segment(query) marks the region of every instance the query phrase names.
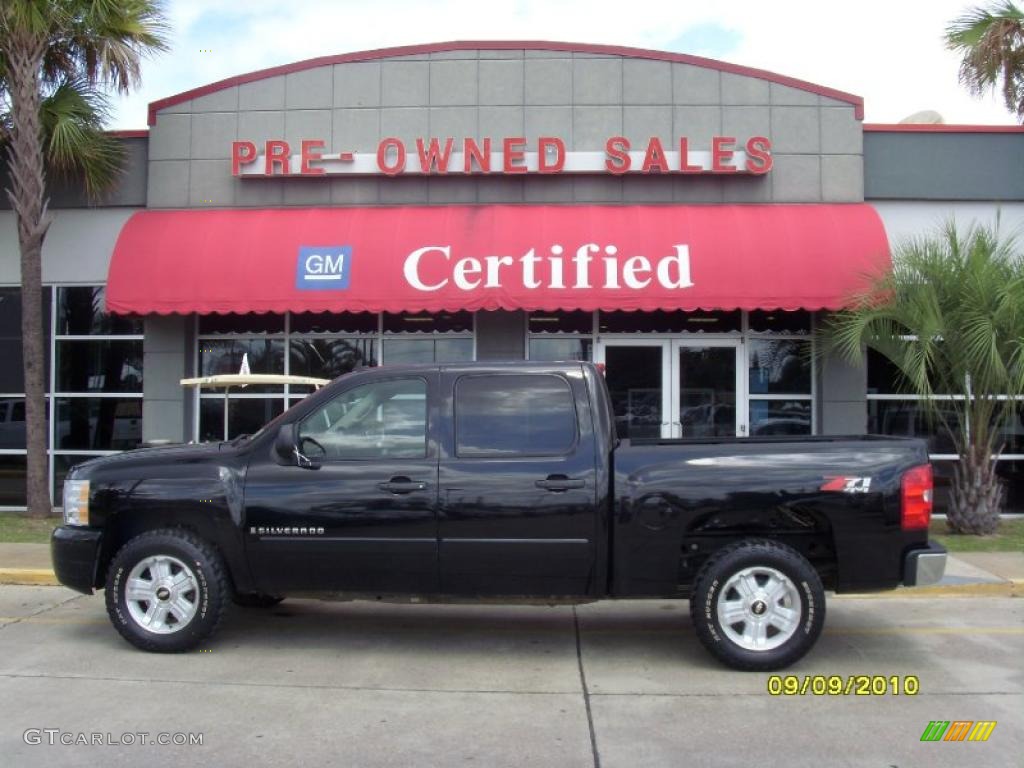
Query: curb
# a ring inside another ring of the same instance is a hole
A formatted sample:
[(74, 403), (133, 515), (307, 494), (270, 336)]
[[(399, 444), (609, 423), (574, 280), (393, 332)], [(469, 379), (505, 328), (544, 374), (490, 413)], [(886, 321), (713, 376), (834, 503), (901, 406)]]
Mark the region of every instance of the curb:
[(841, 599), (846, 598), (867, 599), (908, 598), (971, 597), (1024, 597), (1024, 580), (1009, 580), (1000, 582), (985, 582), (964, 584), (935, 585), (922, 587), (900, 588), (890, 591), (866, 593), (848, 593), (834, 596)]
[(11, 568), (0, 568), (0, 584), (9, 585), (61, 586), (52, 570), (46, 569)]

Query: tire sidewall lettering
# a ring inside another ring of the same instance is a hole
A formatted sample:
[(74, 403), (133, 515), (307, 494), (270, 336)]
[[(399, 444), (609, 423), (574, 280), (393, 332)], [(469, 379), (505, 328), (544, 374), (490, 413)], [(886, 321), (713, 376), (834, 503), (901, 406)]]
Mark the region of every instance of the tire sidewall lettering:
[(718, 631), (717, 620), (717, 613), (715, 607), (715, 601), (717, 593), (721, 587), (721, 583), (719, 579), (715, 579), (711, 584), (706, 594), (704, 604), (704, 616), (708, 630), (713, 640), (717, 643), (721, 643), (723, 639)]
[(806, 607), (803, 625), (803, 631), (804, 635), (808, 636), (812, 634), (817, 612), (813, 592), (809, 583), (805, 580), (801, 580), (799, 583), (802, 590), (804, 603)]
[(123, 609), (126, 604), (126, 599), (124, 595), (124, 579), (127, 569), (123, 566), (116, 568), (112, 584), (116, 598), (114, 605), (118, 621), (125, 625), (129, 624), (129, 618)]

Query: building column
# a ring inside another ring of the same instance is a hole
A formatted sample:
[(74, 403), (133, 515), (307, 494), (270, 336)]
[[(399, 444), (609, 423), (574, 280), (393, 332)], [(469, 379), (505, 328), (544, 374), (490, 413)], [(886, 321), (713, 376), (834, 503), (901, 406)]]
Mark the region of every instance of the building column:
[(144, 318), (144, 359), (143, 442), (159, 441), (186, 442), (191, 436), (191, 431), (188, 427), (185, 404), (188, 394), (180, 384), (180, 379), (187, 375), (189, 327), (190, 318), (174, 315), (165, 316), (151, 315)]
[(477, 360), (525, 360), (525, 313), (521, 311), (499, 311), (480, 311), (476, 313), (476, 323), (475, 328)]
[(867, 430), (867, 370), (864, 361), (859, 365), (853, 365), (833, 353), (820, 359), (818, 389), (820, 405), (819, 418), (819, 434), (826, 435), (864, 434)]

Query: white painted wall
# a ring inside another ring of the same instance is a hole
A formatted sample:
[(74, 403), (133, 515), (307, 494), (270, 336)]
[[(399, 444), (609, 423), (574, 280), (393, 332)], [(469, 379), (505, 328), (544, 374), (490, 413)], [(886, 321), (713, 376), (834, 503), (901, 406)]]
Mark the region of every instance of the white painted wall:
[(952, 217), (962, 228), (974, 223), (990, 225), (995, 224), (998, 215), (1000, 231), (1008, 235), (1015, 233), (1020, 245), (1024, 249), (1024, 203), (933, 201), (926, 202), (910, 201), (867, 201), (878, 211), (892, 246), (909, 237), (924, 235), (934, 231)]

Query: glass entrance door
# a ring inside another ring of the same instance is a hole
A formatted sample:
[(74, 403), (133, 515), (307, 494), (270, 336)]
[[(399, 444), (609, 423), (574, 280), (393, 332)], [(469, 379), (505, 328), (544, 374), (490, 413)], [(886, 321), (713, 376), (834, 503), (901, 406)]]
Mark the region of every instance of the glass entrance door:
[(738, 340), (604, 339), (596, 347), (595, 361), (603, 364), (614, 411), (617, 433), (620, 438), (692, 438), (738, 436), (746, 434), (746, 400), (739, 362), (740, 348)]
[(741, 382), (738, 363), (739, 343), (730, 340), (700, 341), (671, 341), (673, 368), (672, 421), (673, 437), (690, 438), (715, 437), (728, 437), (746, 434)]
[(671, 427), (669, 415), (671, 410), (670, 389), (670, 374), (671, 366), (668, 343), (657, 340), (604, 341), (597, 349), (597, 362), (605, 364), (606, 379), (612, 403), (617, 435), (623, 439), (671, 437)]

